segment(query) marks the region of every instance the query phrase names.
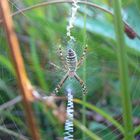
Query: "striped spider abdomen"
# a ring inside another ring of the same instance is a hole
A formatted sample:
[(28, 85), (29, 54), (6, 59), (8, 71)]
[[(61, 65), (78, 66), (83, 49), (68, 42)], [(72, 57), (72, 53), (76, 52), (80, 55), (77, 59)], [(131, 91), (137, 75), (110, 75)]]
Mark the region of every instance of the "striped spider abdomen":
[(76, 73), (77, 65), (77, 56), (75, 52), (76, 51), (71, 50), (73, 49), (68, 49), (67, 53), (67, 57), (66, 58), (67, 64), (69, 75), (70, 77), (74, 77), (75, 71)]

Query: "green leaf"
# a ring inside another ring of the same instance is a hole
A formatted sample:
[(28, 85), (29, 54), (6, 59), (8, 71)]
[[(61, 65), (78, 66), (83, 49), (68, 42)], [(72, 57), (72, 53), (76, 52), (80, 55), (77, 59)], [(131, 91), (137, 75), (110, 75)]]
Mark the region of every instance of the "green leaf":
[(82, 101), (78, 99), (74, 99), (74, 103), (75, 102), (82, 105), (84, 104), (86, 107), (87, 108), (88, 108), (96, 112), (102, 116), (107, 120), (113, 124), (113, 125), (117, 127), (117, 130), (118, 128), (123, 135), (124, 133), (124, 129), (118, 122), (105, 112), (99, 108), (93, 105)]
[(6, 59), (8, 58), (2, 55), (0, 55), (0, 64), (4, 66), (6, 69), (7, 67), (7, 70), (13, 74), (14, 76), (15, 74), (15, 72), (13, 67), (10, 61), (11, 60)]
[(140, 14), (140, 0), (135, 0), (135, 4), (137, 8), (137, 9), (139, 12)]
[(89, 129), (94, 131), (99, 130), (107, 129), (106, 128), (106, 126), (97, 122), (91, 122), (89, 125)]
[(8, 97), (12, 99), (14, 97), (14, 93), (10, 87), (8, 87), (4, 80), (0, 79), (0, 89), (4, 91), (5, 91), (8, 96)]
[(79, 128), (86, 134), (88, 135), (86, 136), (90, 136), (89, 137), (93, 139), (91, 140), (103, 140), (101, 138), (94, 133), (89, 130), (83, 125), (79, 122), (80, 121), (75, 120), (74, 121), (75, 126)]
[(41, 68), (39, 61), (39, 58), (36, 51), (35, 41), (31, 39), (30, 41), (31, 53), (31, 57), (34, 69), (35, 72), (38, 80), (41, 87), (46, 91), (48, 90), (48, 88), (46, 84), (45, 77), (42, 69)]

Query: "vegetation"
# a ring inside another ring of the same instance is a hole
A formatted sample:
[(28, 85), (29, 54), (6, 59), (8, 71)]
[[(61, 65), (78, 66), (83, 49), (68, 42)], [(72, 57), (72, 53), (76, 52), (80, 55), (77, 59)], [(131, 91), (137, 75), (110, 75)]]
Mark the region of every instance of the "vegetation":
[[(122, 139), (127, 140), (139, 139), (140, 127), (140, 104), (139, 100), (140, 96), (140, 90), (139, 83), (140, 71), (139, 67), (140, 53), (139, 49), (140, 39), (138, 35), (140, 35), (139, 21), (140, 11), (140, 4), (138, 0), (123, 0), (121, 5), (120, 0), (89, 0), (90, 4), (86, 4), (87, 0), (80, 2), (80, 8), (76, 16), (75, 26), (72, 30), (72, 34), (76, 40), (74, 46), (78, 59), (79, 59), (82, 54), (84, 46), (88, 45), (88, 48), (85, 62), (77, 71), (77, 73), (86, 83), (88, 91), (87, 95), (83, 96), (80, 84), (74, 79), (68, 79), (60, 90), (57, 97), (56, 95), (54, 99), (49, 99), (44, 103), (40, 101), (36, 101), (32, 103), (32, 106), (41, 138), (41, 140), (61, 140), (64, 136), (64, 132), (65, 114), (67, 102), (66, 97), (68, 85), (71, 85), (74, 96), (74, 139), (79, 139), (88, 140), (92, 139), (97, 140), (118, 140)], [(27, 0), (21, 1), (9, 0), (10, 7), (12, 12), (15, 30), (18, 38), (24, 62), (29, 79), (36, 90), (42, 95), (50, 96), (55, 87), (65, 74), (61, 68), (63, 67), (62, 63), (59, 57), (58, 50), (59, 45), (62, 45), (62, 50), (65, 54), (67, 47), (68, 38), (66, 36), (66, 28), (68, 24), (71, 9), (71, 5), (69, 1), (58, 0), (53, 3), (40, 5), (33, 8), (27, 8), (43, 2), (39, 0)], [(21, 101), (20, 92), (16, 78), (16, 74), (8, 45), (4, 28), (0, 26), (0, 98), (0, 139), (13, 140), (19, 140), (17, 139), (27, 140), (31, 139), (28, 127), (25, 121), (27, 119), (24, 114), (24, 108)], [(136, 32), (131, 32), (130, 28), (126, 29), (127, 23)], [(125, 23), (122, 22), (122, 16)], [(104, 7), (109, 10), (104, 10)]]

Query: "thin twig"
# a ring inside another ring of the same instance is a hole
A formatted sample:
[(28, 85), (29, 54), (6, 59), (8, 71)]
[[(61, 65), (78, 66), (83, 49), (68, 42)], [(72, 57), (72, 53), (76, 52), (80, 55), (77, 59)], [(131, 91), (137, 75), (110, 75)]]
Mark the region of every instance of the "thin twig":
[(46, 96), (44, 91), (41, 89), (35, 88), (37, 89), (34, 89), (32, 93), (34, 98), (36, 101), (49, 102), (51, 100), (57, 100), (55, 101), (62, 100), (67, 100), (65, 96), (57, 96), (52, 94), (51, 96)]
[(29, 139), (22, 135), (15, 132), (4, 127), (0, 126), (0, 131), (6, 133), (6, 135), (7, 137), (7, 133), (9, 135), (11, 135), (19, 139), (20, 140), (29, 140)]
[[(39, 8), (50, 5), (54, 4), (63, 3), (71, 3), (74, 1), (70, 0), (51, 0), (53, 1), (42, 2), (26, 8), (21, 9), (11, 14), (11, 16), (15, 16), (19, 14), (23, 14), (23, 13), (34, 9)], [(113, 12), (111, 12), (111, 11), (104, 8), (98, 5), (91, 2), (83, 1), (79, 1), (77, 2), (81, 4), (85, 4), (87, 5), (98, 9), (113, 16), (114, 16)], [(125, 21), (123, 21), (126, 27), (127, 27), (133, 31), (140, 40), (140, 37), (129, 24)], [(0, 19), (0, 24), (2, 21), (2, 19)]]
[[(24, 13), (24, 12), (38, 8), (43, 7), (49, 5), (61, 3), (71, 3), (74, 1), (72, 0), (51, 0), (53, 1), (42, 2), (32, 6), (25, 8), (13, 13), (11, 16), (13, 16)], [(78, 1), (78, 3), (83, 4), (85, 4), (93, 7), (101, 10), (109, 14), (113, 14), (112, 15), (114, 14), (110, 11), (96, 4), (90, 2), (84, 1)]]
[[(44, 96), (46, 95), (42, 96), (44, 95), (40, 96), (39, 94), (39, 96), (34, 92), (33, 91), (33, 95), (36, 100), (38, 100), (46, 102), (50, 102), (52, 100), (57, 100), (55, 101), (62, 100), (67, 100), (65, 96), (60, 96), (62, 97), (58, 96)], [(15, 98), (1, 105), (0, 106), (0, 111), (7, 109), (13, 106), (22, 101), (22, 97), (20, 95)]]
[(1, 105), (0, 106), (0, 111), (1, 111), (8, 108), (13, 106), (14, 105), (20, 102), (21, 102), (22, 98), (21, 96), (17, 96), (17, 97)]

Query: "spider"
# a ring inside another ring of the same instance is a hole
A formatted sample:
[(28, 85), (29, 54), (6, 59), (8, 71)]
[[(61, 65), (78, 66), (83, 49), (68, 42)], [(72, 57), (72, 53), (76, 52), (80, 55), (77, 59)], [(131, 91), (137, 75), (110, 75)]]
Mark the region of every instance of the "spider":
[(60, 46), (59, 47), (59, 53), (60, 59), (63, 63), (64, 67), (64, 69), (63, 69), (66, 73), (62, 79), (61, 80), (56, 87), (53, 92), (55, 94), (57, 94), (59, 90), (60, 90), (63, 85), (68, 78), (68, 77), (71, 78), (75, 78), (80, 84), (81, 85), (83, 94), (86, 94), (87, 93), (87, 89), (85, 84), (82, 79), (78, 76), (76, 72), (79, 67), (80, 67), (83, 62), (84, 61), (87, 50), (87, 46), (84, 48), (83, 53), (80, 59), (78, 60), (77, 61), (77, 56), (75, 51), (71, 48), (68, 49), (66, 53), (67, 53), (66, 55), (66, 59), (64, 56), (62, 52), (62, 50)]

